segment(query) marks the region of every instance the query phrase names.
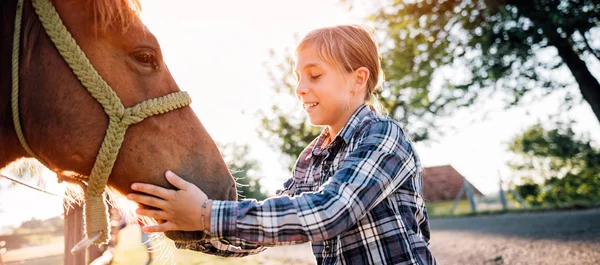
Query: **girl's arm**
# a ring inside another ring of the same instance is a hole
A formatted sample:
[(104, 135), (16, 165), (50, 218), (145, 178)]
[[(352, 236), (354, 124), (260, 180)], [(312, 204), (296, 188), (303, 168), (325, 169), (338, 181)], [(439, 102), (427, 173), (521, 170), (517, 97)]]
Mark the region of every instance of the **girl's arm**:
[[(320, 241), (338, 235), (353, 225), (418, 171), (416, 159), (412, 145), (406, 138), (400, 126), (386, 119), (369, 122), (360, 132), (357, 147), (344, 160), (335, 173), (319, 192), (304, 193), (295, 197), (281, 196), (267, 199), (260, 202), (255, 200), (231, 201), (213, 201), (210, 210), (210, 228), (206, 215), (204, 224), (200, 223), (201, 215), (201, 205), (206, 199), (206, 195), (193, 185), (181, 179), (175, 180), (173, 184), (181, 190), (156, 192), (156, 186), (133, 184), (132, 189), (155, 195), (161, 198), (139, 195), (127, 196), (138, 202), (159, 208), (159, 210), (138, 210), (139, 214), (168, 221), (156, 226), (146, 227), (145, 231), (153, 232), (173, 230), (194, 230), (209, 229), (213, 237), (220, 239), (225, 243), (238, 246), (251, 245), (273, 246), (311, 241)], [(163, 195), (172, 194), (166, 199)], [(167, 178), (170, 182), (175, 179)]]
[(354, 225), (372, 209), (400, 187), (407, 179), (414, 179), (415, 174), (420, 170), (411, 142), (407, 140), (400, 126), (390, 121), (378, 120), (368, 124), (361, 130), (357, 146), (342, 163), (328, 182), (324, 184), (321, 191), (304, 193), (293, 197), (283, 196), (271, 198), (260, 202), (253, 200), (245, 200), (240, 202), (224, 201), (216, 201), (212, 203), (210, 230), (213, 236), (224, 239), (234, 245), (252, 242), (267, 246), (286, 244), (293, 242), (320, 241), (336, 236)]

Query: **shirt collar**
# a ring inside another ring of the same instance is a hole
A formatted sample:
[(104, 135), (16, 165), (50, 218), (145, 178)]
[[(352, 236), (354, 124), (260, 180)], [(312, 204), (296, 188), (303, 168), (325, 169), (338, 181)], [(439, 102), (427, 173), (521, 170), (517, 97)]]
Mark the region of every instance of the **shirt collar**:
[(355, 111), (346, 124), (339, 133), (337, 137), (340, 137), (344, 140), (346, 144), (349, 143), (356, 130), (360, 124), (363, 119), (372, 111), (369, 105), (363, 104)]
[[(371, 112), (371, 108), (367, 104), (363, 104), (356, 110), (336, 137), (331, 144), (337, 141), (338, 138), (340, 138), (347, 144), (351, 139), (354, 133), (363, 119), (365, 117)], [(312, 150), (306, 159), (310, 159), (314, 155), (327, 155), (329, 151), (326, 149), (321, 149), (321, 145), (330, 132), (327, 126), (321, 133), (314, 143)]]

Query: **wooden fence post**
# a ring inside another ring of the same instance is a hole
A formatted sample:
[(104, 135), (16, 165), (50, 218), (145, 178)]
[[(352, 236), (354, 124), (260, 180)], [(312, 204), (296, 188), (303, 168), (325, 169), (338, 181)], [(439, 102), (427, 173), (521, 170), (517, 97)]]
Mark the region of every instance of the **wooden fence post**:
[[(83, 216), (83, 206), (76, 204), (70, 204), (72, 205), (64, 208), (64, 265), (78, 265), (87, 264), (102, 255), (99, 247), (95, 245), (90, 246), (85, 250), (71, 255), (70, 251), (75, 245), (85, 237), (83, 226), (84, 225)], [(85, 258), (87, 253), (87, 259)]]
[(88, 259), (88, 264), (90, 263), (99, 257), (102, 256), (103, 253), (101, 248), (97, 245), (92, 245), (87, 248)]
[(83, 206), (76, 204), (71, 204), (70, 206), (64, 207), (64, 265), (77, 265), (86, 264), (85, 250), (71, 255), (70, 250), (84, 237), (83, 230)]

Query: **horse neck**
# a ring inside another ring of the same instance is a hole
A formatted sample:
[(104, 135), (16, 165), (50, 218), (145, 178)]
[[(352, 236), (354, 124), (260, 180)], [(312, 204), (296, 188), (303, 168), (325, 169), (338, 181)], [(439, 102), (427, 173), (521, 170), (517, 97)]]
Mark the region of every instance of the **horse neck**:
[[(12, 46), (14, 25), (14, 21), (16, 6), (16, 0), (4, 0), (0, 2), (0, 26), (1, 30), (0, 49), (0, 81), (0, 168), (3, 168), (11, 162), (21, 157), (26, 156), (26, 153), (21, 146), (16, 135), (12, 119), (11, 104), (12, 72)], [(22, 19), (25, 20), (25, 13)], [(26, 4), (27, 8), (31, 4)]]

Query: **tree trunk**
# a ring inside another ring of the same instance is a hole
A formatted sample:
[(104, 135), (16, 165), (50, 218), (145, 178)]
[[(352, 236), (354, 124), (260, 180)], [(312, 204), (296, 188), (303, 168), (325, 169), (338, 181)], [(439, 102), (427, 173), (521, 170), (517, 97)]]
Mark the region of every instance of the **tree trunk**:
[[(600, 83), (590, 72), (586, 64), (573, 49), (570, 37), (565, 38), (561, 37), (557, 31), (557, 26), (553, 24), (550, 19), (544, 19), (539, 16), (539, 14), (522, 14), (530, 19), (539, 27), (544, 30), (544, 35), (548, 38), (549, 44), (553, 46), (557, 49), (559, 55), (570, 70), (579, 86), (579, 88), (583, 97), (591, 107), (598, 121), (600, 122)], [(512, 1), (510, 2), (518, 7), (528, 5), (534, 5), (536, 4), (529, 1)], [(529, 10), (532, 12), (544, 12), (534, 8), (529, 7), (522, 10)]]
[(580, 58), (578, 54), (574, 52), (568, 40), (560, 38), (558, 34), (555, 30), (553, 33), (546, 33), (547, 36), (556, 35), (552, 37), (549, 37), (550, 44), (556, 47), (560, 56), (570, 70), (578, 84), (583, 97), (590, 105), (598, 121), (600, 121), (600, 84), (596, 78), (592, 74), (589, 70), (585, 62)]

